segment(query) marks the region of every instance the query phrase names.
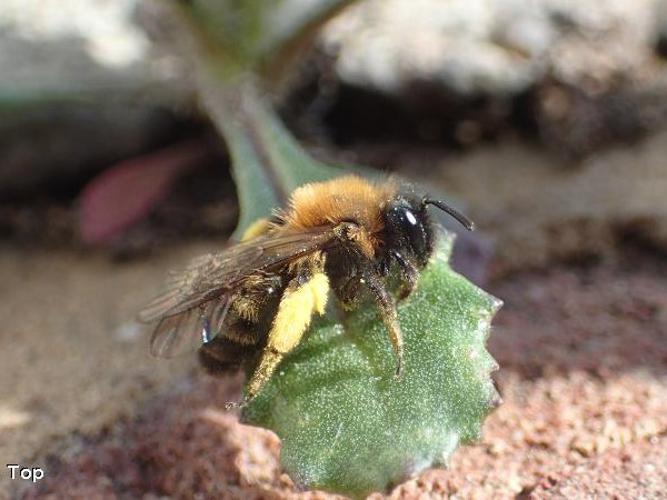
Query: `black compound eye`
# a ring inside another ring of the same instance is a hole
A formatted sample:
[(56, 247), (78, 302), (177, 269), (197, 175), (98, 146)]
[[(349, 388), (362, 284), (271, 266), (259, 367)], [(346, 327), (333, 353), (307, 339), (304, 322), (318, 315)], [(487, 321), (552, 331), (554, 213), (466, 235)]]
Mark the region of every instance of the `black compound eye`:
[(408, 237), (408, 239), (416, 254), (419, 255), (423, 254), (426, 250), (427, 245), (425, 229), (422, 223), (414, 212), (405, 206), (399, 209), (401, 211), (400, 216), (403, 227)]

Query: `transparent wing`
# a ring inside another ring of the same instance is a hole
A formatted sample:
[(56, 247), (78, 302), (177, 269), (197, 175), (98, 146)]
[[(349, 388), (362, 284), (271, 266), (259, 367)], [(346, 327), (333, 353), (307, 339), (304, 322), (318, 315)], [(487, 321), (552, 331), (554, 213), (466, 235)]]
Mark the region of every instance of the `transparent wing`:
[(222, 329), (231, 301), (229, 295), (223, 295), (210, 301), (203, 306), (192, 308), (180, 313), (162, 318), (151, 336), (150, 345), (150, 351), (153, 356), (170, 358), (182, 353), (194, 351), (204, 344), (212, 340)]
[(331, 246), (336, 238), (330, 225), (298, 232), (265, 235), (239, 244), (218, 253), (206, 255), (193, 260), (184, 271), (170, 273), (165, 290), (141, 311), (139, 317), (143, 322), (160, 321), (151, 339), (151, 352), (157, 356), (170, 357), (187, 350), (199, 348), (206, 339), (211, 339), (223, 329), (226, 314), (233, 299), (233, 294), (244, 279), (254, 273), (276, 271), (293, 260)]

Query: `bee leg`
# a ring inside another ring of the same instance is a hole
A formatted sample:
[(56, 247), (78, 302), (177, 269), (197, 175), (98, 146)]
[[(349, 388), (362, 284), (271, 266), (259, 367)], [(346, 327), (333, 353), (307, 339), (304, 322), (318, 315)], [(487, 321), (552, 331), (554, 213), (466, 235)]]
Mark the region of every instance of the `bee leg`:
[(353, 278), (344, 283), (338, 290), (337, 294), (343, 310), (348, 311), (355, 309), (360, 301), (360, 295), (359, 291), (361, 283), (357, 278)]
[(395, 303), (393, 298), (387, 290), (381, 277), (369, 267), (363, 273), (364, 280), (368, 288), (371, 292), (377, 304), (381, 318), (388, 332), (396, 358), (397, 365), (396, 367), (395, 378), (399, 379), (402, 373), (404, 352), (402, 335), (400, 327)]
[(418, 277), (418, 271), (415, 265), (404, 257), (400, 252), (395, 250), (390, 253), (399, 266), (403, 277), (404, 281), (399, 294), (399, 300), (401, 301), (408, 297), (414, 290), (416, 286)]
[(283, 358), (289, 351), (285, 352), (281, 352), (274, 348), (267, 348), (266, 347), (262, 353), (259, 364), (253, 373), (246, 390), (246, 394), (244, 398), (243, 404), (250, 402), (261, 390), (272, 375)]
[(391, 255), (387, 255), (386, 257), (381, 260), (378, 266), (378, 271), (380, 275), (381, 276), (385, 278), (389, 275), (391, 262)]
[(322, 266), (318, 265), (317, 270), (307, 269), (297, 275), (288, 285), (284, 292), (267, 338), (267, 343), (261, 355), (258, 367), (255, 370), (247, 386), (245, 401), (247, 403), (257, 395), (274, 372), (283, 357), (299, 344), (310, 323), (313, 313), (323, 314), (325, 310), (329, 288), (329, 282)]

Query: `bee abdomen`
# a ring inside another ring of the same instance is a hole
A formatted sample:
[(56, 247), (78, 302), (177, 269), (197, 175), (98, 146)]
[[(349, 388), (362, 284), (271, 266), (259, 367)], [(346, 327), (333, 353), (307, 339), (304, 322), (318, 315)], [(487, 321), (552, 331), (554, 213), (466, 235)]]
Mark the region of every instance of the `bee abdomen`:
[(221, 375), (238, 369), (247, 361), (252, 358), (257, 354), (258, 350), (256, 343), (248, 344), (247, 339), (253, 340), (252, 336), (244, 337), (245, 342), (240, 342), (226, 336), (219, 335), (212, 340), (201, 347), (198, 352), (199, 362), (206, 372), (212, 375)]
[(271, 321), (275, 314), (283, 288), (279, 276), (262, 276), (249, 279), (232, 304), (230, 313), (218, 335), (199, 349), (199, 360), (201, 365), (209, 374), (220, 375), (236, 370), (244, 365), (253, 363), (261, 351), (266, 341), (266, 337)]

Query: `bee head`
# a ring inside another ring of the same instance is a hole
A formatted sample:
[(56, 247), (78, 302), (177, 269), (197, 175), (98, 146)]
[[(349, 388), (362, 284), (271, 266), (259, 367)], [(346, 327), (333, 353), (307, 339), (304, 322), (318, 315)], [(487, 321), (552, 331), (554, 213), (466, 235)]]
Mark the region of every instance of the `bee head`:
[(432, 205), (442, 210), (452, 216), (468, 230), (473, 230), (473, 223), (462, 214), (451, 207), (443, 201), (431, 199), (427, 197), (419, 198), (399, 195), (387, 204), (385, 214), (386, 241), (388, 247), (414, 259), (419, 267), (425, 266), (433, 251), (434, 229), (433, 224), (427, 212), (428, 205)]

